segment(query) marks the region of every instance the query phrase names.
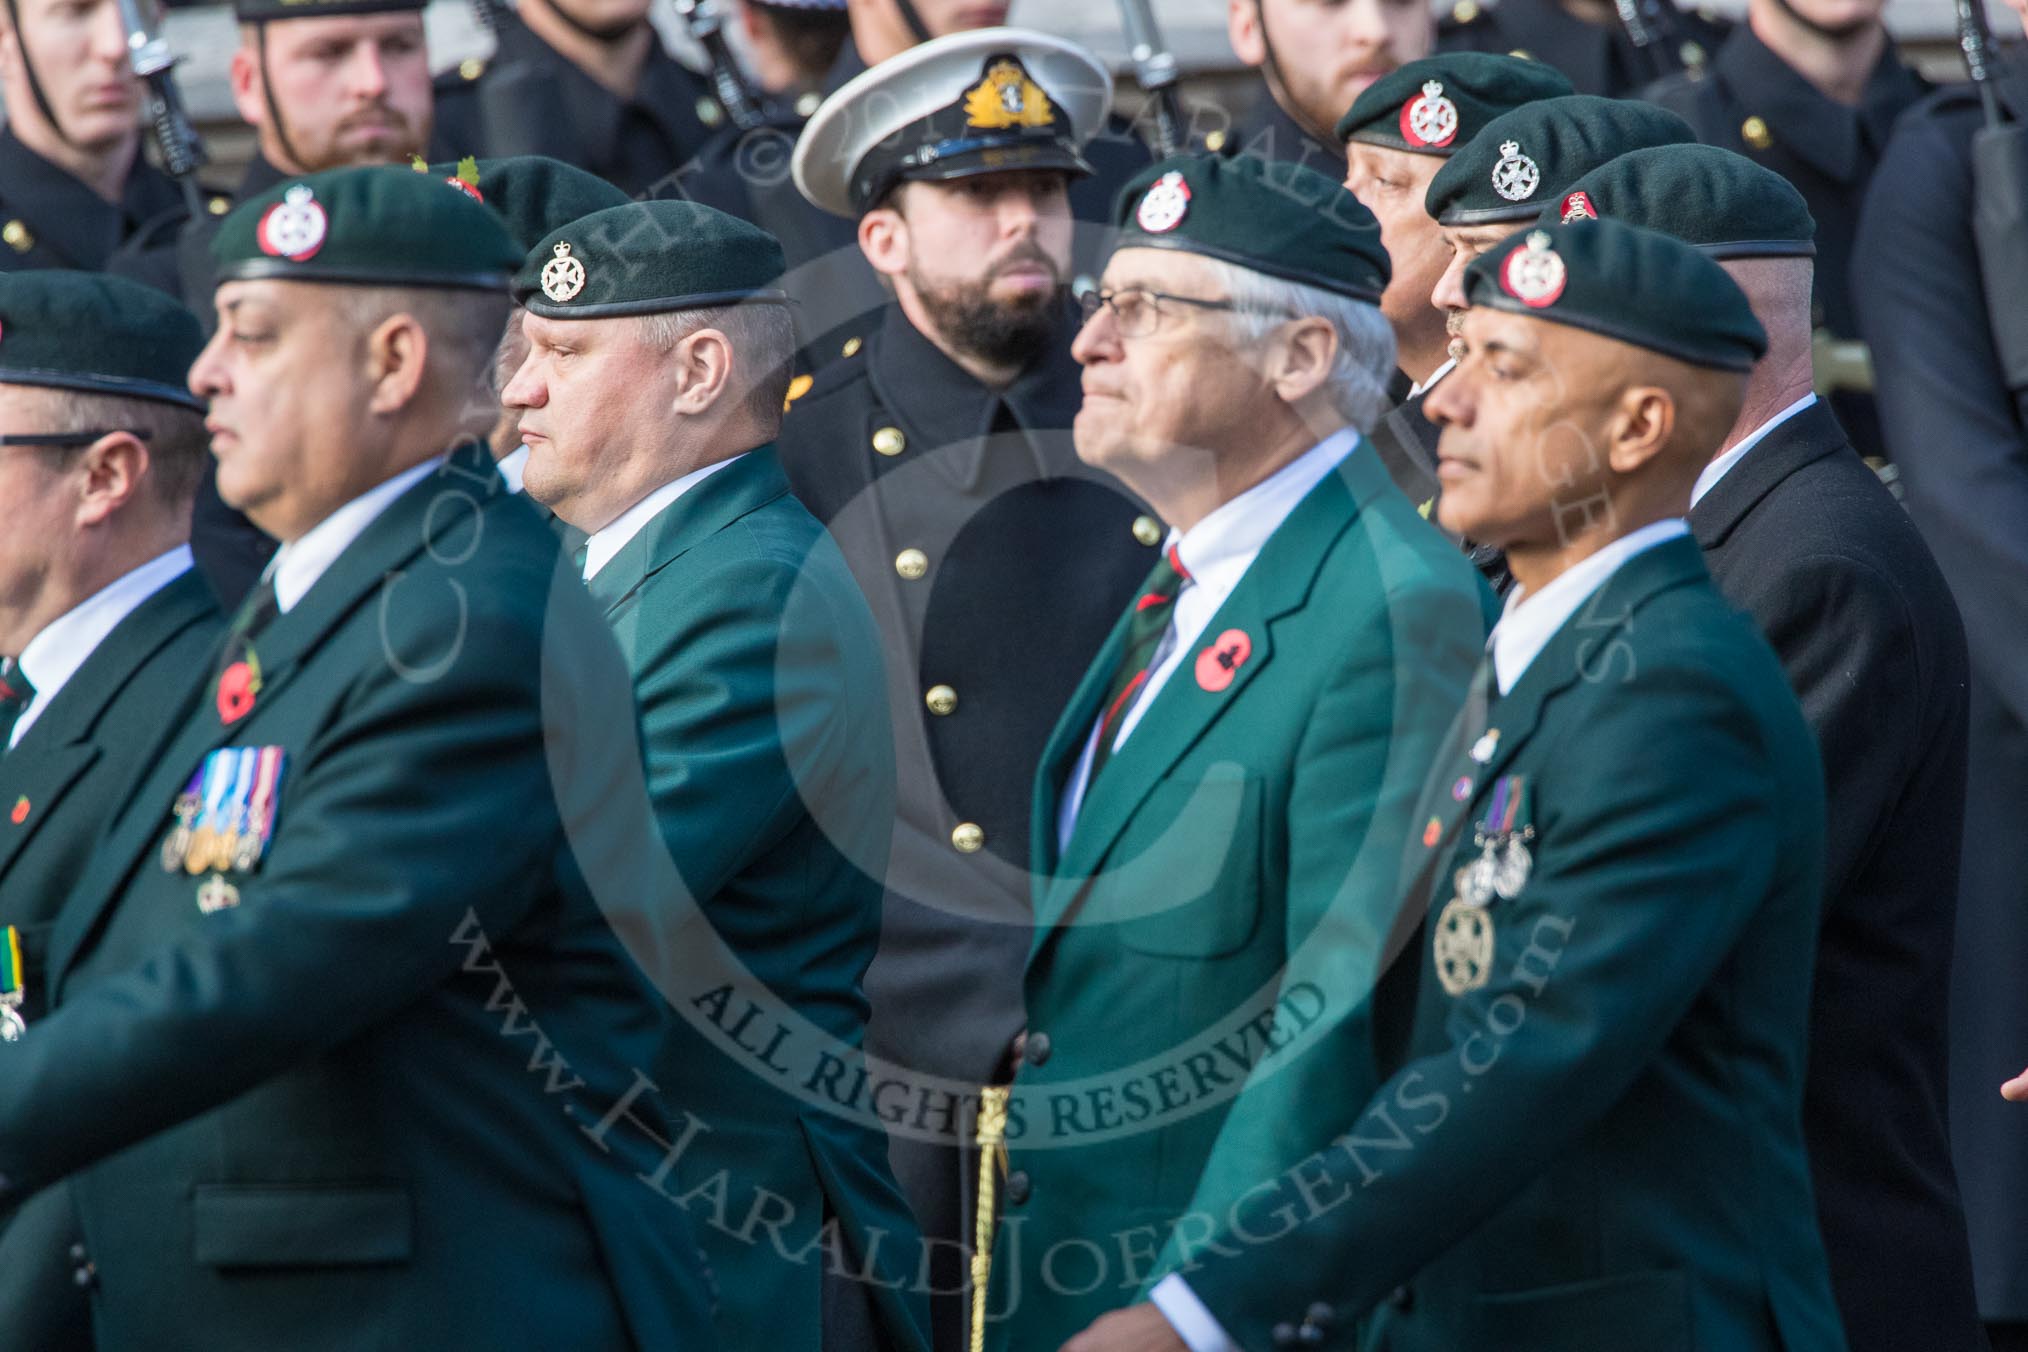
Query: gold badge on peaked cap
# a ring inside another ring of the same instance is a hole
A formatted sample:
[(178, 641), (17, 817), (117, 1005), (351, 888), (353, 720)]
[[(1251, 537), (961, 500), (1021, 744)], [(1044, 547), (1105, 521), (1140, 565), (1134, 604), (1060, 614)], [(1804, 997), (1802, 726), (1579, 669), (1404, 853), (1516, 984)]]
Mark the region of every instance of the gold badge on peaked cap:
[(1048, 95), (1019, 62), (1010, 58), (1002, 58), (991, 65), (982, 81), (965, 94), (965, 108), (969, 127), (982, 130), (1046, 127), (1055, 121), (1055, 111)]

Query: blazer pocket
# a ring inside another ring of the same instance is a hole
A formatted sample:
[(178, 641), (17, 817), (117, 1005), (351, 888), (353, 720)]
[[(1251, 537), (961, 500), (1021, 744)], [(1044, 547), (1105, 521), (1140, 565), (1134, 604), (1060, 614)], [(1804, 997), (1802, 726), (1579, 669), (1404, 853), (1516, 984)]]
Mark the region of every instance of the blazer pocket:
[(1144, 799), (1114, 857), (1123, 861), (1102, 885), (1111, 898), (1102, 913), (1117, 917), (1115, 935), (1124, 947), (1143, 954), (1183, 958), (1217, 958), (1238, 952), (1252, 940), (1260, 918), (1262, 783), (1238, 765), (1222, 762), (1204, 771), (1166, 779)]
[(340, 1267), (401, 1264), (412, 1258), (413, 1214), (409, 1191), (402, 1185), (323, 1185), (209, 1184), (196, 1186), (193, 1209), (194, 1257), (199, 1264), (224, 1268)]
[(1637, 1348), (1644, 1352), (1693, 1352), (1688, 1281), (1680, 1270), (1653, 1270), (1577, 1283), (1478, 1297), (1473, 1303), (1469, 1347), (1499, 1347), (1505, 1352), (1582, 1352)]

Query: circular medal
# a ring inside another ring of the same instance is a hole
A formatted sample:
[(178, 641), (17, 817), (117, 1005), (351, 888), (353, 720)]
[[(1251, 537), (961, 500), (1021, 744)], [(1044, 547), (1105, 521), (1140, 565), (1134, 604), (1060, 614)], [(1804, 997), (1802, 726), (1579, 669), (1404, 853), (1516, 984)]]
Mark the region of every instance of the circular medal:
[(209, 868), (217, 838), (217, 831), (207, 825), (195, 828), (189, 840), (183, 861), (184, 872), (194, 877), (204, 872)]
[(0, 1042), (12, 1043), (20, 1041), (27, 1031), (25, 1022), (17, 1010), (10, 1005), (0, 1005)]
[(1495, 950), (1495, 926), (1489, 912), (1458, 897), (1449, 902), (1438, 918), (1433, 933), (1433, 962), (1445, 993), (1455, 997), (1483, 987), (1490, 978)]
[(1532, 869), (1532, 859), (1526, 843), (1518, 836), (1508, 838), (1500, 852), (1493, 876), (1493, 886), (1500, 898), (1512, 901), (1519, 895), (1528, 882)]
[(1463, 868), (1459, 882), (1459, 895), (1468, 906), (1485, 907), (1495, 897), (1497, 865), (1492, 844), (1488, 841), (1482, 854)]

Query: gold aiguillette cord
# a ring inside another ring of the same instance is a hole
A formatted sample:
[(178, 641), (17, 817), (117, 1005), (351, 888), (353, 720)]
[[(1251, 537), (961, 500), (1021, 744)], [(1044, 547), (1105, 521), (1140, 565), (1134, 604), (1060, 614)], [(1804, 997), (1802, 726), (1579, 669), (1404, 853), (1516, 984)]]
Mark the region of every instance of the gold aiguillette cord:
[(972, 1300), (969, 1352), (983, 1352), (995, 1223), (998, 1181), (1006, 1165), (1005, 1142), (1011, 1086), (983, 1086), (976, 1124), (976, 1142), (979, 1150), (974, 1249), (971, 1259)]

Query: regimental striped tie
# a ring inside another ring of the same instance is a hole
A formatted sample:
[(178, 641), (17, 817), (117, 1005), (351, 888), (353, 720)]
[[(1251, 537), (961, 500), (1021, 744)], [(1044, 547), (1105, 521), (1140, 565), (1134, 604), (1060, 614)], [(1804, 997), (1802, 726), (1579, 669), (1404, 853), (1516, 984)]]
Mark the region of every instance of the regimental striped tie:
[(35, 690), (19, 666), (9, 660), (0, 669), (0, 756), (7, 752), (13, 728), (21, 715), (34, 700)]
[(1087, 784), (1093, 782), (1108, 761), (1121, 724), (1148, 681), (1180, 594), (1193, 580), (1172, 544), (1152, 571), (1136, 603), (1120, 662), (1110, 687)]

